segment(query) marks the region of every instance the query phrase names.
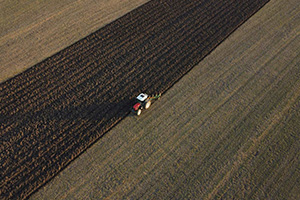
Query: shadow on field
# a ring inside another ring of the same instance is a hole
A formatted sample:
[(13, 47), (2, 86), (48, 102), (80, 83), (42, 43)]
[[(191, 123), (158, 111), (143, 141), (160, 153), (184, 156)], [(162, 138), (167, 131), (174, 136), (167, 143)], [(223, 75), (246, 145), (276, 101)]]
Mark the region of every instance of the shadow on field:
[[(70, 105), (49, 105), (39, 109), (39, 108), (28, 109), (27, 111), (23, 111), (12, 113), (5, 113), (0, 117), (0, 121), (2, 128), (6, 128), (11, 126), (11, 124), (19, 124), (11, 128), (9, 132), (2, 134), (0, 137), (5, 140), (5, 138), (10, 136), (13, 131), (15, 135), (16, 133), (21, 132), (26, 135), (33, 131), (41, 133), (50, 129), (61, 129), (62, 122), (75, 123), (80, 123), (80, 121), (87, 121), (91, 123), (95, 123), (101, 125), (105, 125), (108, 121), (122, 118), (129, 114), (129, 116), (135, 116), (130, 114), (131, 112), (131, 108), (134, 103), (134, 99), (127, 100), (121, 100), (117, 102), (84, 102), (78, 105), (68, 104)], [(43, 125), (52, 125), (51, 128)]]

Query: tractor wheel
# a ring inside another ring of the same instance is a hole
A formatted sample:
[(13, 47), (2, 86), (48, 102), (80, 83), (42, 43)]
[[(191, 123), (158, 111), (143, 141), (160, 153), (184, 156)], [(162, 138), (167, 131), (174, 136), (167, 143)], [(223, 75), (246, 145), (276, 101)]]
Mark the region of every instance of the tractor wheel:
[(138, 109), (137, 114), (136, 112), (137, 116), (141, 115), (141, 111), (142, 113), (141, 109)]
[(151, 105), (151, 101), (148, 101), (145, 105), (145, 109), (148, 109)]

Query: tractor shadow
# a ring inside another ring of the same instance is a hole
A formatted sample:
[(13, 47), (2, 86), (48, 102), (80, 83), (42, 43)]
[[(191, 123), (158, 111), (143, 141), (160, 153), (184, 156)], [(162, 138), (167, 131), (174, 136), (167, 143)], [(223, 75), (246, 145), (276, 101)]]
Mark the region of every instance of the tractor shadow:
[(54, 126), (50, 122), (66, 121), (69, 123), (76, 123), (80, 121), (98, 122), (103, 121), (103, 123), (110, 122), (117, 119), (117, 120), (122, 119), (127, 116), (136, 116), (131, 112), (131, 108), (134, 101), (132, 100), (125, 100), (127, 101), (93, 103), (85, 102), (81, 104), (76, 106), (71, 104), (67, 105), (50, 105), (43, 108), (35, 108), (27, 111), (13, 112), (13, 114), (8, 113), (4, 113), (0, 118), (0, 123), (4, 126), (12, 124), (19, 124), (18, 127), (23, 129), (24, 128), (26, 129), (27, 126), (34, 127), (34, 124), (39, 125), (37, 124), (42, 123), (47, 130), (47, 126)]
[[(16, 133), (24, 133), (24, 135), (31, 134), (31, 132), (38, 132), (41, 134), (51, 131), (60, 132), (65, 130), (65, 127), (71, 124), (76, 127), (85, 126), (89, 129), (91, 127), (95, 128), (99, 131), (103, 127), (111, 127), (122, 120), (127, 116), (136, 121), (143, 119), (143, 116), (151, 113), (151, 108), (153, 105), (147, 110), (143, 109), (141, 115), (137, 117), (136, 113), (132, 112), (132, 108), (136, 101), (134, 98), (126, 100), (121, 100), (117, 102), (84, 102), (78, 105), (66, 104), (54, 104), (46, 106), (42, 108), (35, 108), (13, 112), (12, 114), (4, 113), (0, 118), (0, 122), (4, 129), (11, 126), (15, 127), (9, 130)], [(5, 135), (9, 136), (8, 131)]]

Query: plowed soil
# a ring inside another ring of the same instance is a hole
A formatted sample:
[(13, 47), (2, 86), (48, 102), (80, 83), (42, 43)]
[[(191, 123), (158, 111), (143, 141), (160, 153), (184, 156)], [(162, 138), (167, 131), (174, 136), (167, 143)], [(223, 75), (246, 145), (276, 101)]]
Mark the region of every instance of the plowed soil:
[(108, 130), (127, 115), (133, 99), (140, 91), (151, 93), (159, 91), (164, 92), (168, 89), (211, 51), (231, 33), (268, 1), (248, 0), (236, 2), (227, 0), (219, 1), (159, 1), (153, 0), (53, 56), (34, 66), (25, 72), (5, 82), (0, 85), (1, 107), (1, 169), (0, 185), (1, 189), (1, 198), (24, 198), (29, 196), (32, 192), (52, 178), (63, 168), (104, 134)]

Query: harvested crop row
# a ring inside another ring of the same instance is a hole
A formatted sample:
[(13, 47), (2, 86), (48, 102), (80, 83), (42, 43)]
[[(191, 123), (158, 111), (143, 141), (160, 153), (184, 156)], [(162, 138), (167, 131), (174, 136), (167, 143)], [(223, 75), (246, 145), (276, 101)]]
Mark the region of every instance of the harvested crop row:
[(13, 79), (8, 80), (0, 85), (1, 106), (1, 129), (5, 131), (1, 132), (1, 164), (0, 169), (3, 173), (0, 183), (1, 195), (6, 198), (18, 196), (22, 198), (26, 197), (51, 178), (83, 151), (92, 144), (114, 125), (128, 114), (131, 103), (131, 99), (141, 91), (154, 92), (164, 92), (210, 52), (233, 31), (268, 1), (253, 1), (233, 2), (228, 0), (218, 1), (166, 1), (162, 2), (153, 0), (93, 34), (40, 63)]

